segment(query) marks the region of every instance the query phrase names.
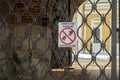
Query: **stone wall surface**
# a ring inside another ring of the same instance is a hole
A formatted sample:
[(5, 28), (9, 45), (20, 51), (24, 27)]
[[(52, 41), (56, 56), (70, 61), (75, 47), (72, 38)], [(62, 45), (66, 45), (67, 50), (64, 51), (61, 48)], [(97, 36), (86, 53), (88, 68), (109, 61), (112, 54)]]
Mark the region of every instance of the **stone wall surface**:
[[(58, 25), (57, 27), (58, 22), (72, 21), (72, 16), (74, 15), (75, 11), (75, 6), (79, 6), (84, 0), (74, 0), (74, 2), (70, 3), (69, 0), (1, 0), (0, 3), (0, 23), (2, 23), (1, 27), (2, 26), (4, 26), (7, 28), (3, 28), (3, 32), (4, 36), (3, 37), (0, 37), (0, 40), (2, 40), (0, 44), (4, 41), (4, 47), (5, 46), (9, 47), (5, 49), (8, 50), (6, 51), (12, 55), (11, 49), (12, 51), (13, 49), (24, 62), (24, 64), (23, 64), (26, 69), (29, 69), (30, 66), (29, 63), (32, 65), (38, 65), (36, 66), (37, 72), (37, 76), (40, 77), (44, 77), (44, 75), (49, 71), (47, 70), (52, 66), (60, 67), (64, 64), (67, 68), (69, 66), (71, 61), (70, 62), (71, 52), (71, 48), (58, 48), (57, 45), (57, 39), (58, 35), (57, 30)], [(28, 59), (30, 56), (30, 60), (27, 60), (27, 62), (24, 61), (24, 59), (26, 55)], [(52, 56), (58, 56), (59, 59), (54, 59), (56, 58)], [(61, 60), (59, 61), (57, 63), (57, 60)], [(2, 39), (4, 37), (4, 40)], [(1, 44), (0, 46), (1, 48)], [(55, 63), (56, 61), (56, 65)]]

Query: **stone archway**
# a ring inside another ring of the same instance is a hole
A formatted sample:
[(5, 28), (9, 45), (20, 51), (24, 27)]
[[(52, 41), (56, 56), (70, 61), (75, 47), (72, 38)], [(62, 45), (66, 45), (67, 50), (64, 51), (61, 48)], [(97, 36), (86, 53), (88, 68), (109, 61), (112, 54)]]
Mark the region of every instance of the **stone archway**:
[[(6, 48), (5, 46), (5, 50), (7, 50), (9, 54), (13, 48), (14, 49), (15, 49), (17, 53), (22, 56), (23, 58), (26, 56), (30, 58), (31, 56), (32, 58), (32, 65), (37, 64), (36, 62), (38, 61), (39, 63), (40, 65), (37, 67), (38, 71), (37, 75), (40, 77), (43, 77), (46, 73), (48, 70), (48, 66), (50, 66), (49, 69), (51, 66), (51, 58), (52, 52), (55, 53), (59, 53), (55, 56), (61, 56), (61, 57), (57, 63), (52, 63), (59, 65), (56, 67), (60, 67), (63, 65), (66, 67), (69, 67), (71, 62), (70, 57), (71, 59), (71, 48), (58, 48), (57, 45), (57, 26), (58, 22), (63, 21), (72, 21), (72, 18), (75, 12), (75, 6), (78, 6), (82, 4), (85, 0), (73, 0), (72, 4), (70, 1), (71, 0), (46, 0), (48, 1), (42, 0), (30, 0), (32, 1), (28, 4), (26, 3), (30, 1), (28, 0), (1, 0), (0, 3), (0, 22), (7, 27), (8, 31), (8, 33), (6, 33), (6, 42), (0, 41), (2, 43), (7, 43), (4, 45), (9, 46)], [(69, 62), (64, 63), (63, 58), (63, 57)], [(34, 39), (35, 40), (39, 38), (41, 38), (39, 40), (34, 43)], [(33, 67), (35, 67), (30, 65), (28, 66), (24, 66), (28, 68), (29, 66)], [(53, 61), (56, 61), (58, 59), (53, 59)], [(24, 56), (22, 55), (24, 52), (25, 54)], [(36, 60), (37, 59), (33, 59), (37, 57), (38, 59)], [(66, 53), (68, 55), (63, 55)], [(29, 70), (32, 71), (33, 68)], [(60, 15), (59, 12), (62, 12)], [(46, 63), (49, 64), (49, 65), (46, 65)], [(58, 64), (61, 62), (62, 64)], [(42, 61), (39, 62), (39, 60), (40, 60)], [(26, 65), (26, 64), (27, 63), (23, 64)], [(44, 3), (42, 4), (39, 3)], [(28, 62), (29, 64), (29, 59)], [(41, 75), (38, 74), (43, 74)], [(32, 43), (33, 41), (33, 45)], [(31, 54), (32, 52), (32, 56)]]

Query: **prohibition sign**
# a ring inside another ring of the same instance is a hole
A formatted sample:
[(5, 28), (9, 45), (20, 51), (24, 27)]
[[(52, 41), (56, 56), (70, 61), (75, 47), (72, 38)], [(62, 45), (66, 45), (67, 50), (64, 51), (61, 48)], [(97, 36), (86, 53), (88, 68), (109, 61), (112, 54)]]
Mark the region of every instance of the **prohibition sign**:
[[(72, 28), (65, 28), (61, 30), (59, 38), (60, 37), (60, 40), (63, 44), (72, 44), (76, 40), (76, 34), (75, 31)], [(66, 38), (68, 41), (65, 41)], [(68, 32), (66, 32), (67, 30)], [(63, 36), (63, 35), (65, 35)], [(69, 32), (69, 33), (68, 33)], [(72, 36), (71, 36), (72, 35)]]

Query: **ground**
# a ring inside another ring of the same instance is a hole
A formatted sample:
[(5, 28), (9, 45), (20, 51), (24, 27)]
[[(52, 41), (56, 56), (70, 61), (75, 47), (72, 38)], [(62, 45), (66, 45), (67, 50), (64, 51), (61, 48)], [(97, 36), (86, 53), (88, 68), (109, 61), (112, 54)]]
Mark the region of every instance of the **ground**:
[[(90, 78), (90, 80), (97, 80), (97, 79), (101, 74), (100, 73), (100, 69), (97, 67), (95, 63), (91, 63), (91, 65), (89, 65), (87, 69), (88, 71), (87, 72), (87, 76), (82, 75), (82, 73), (80, 72), (82, 72), (80, 67), (77, 62), (75, 63), (73, 63), (73, 65), (65, 71), (64, 69), (54, 69), (53, 68), (52, 73), (48, 74), (49, 76), (50, 74), (49, 79), (46, 77), (45, 80), (82, 80), (86, 80)], [(105, 74), (109, 80), (110, 80), (111, 76), (111, 64), (109, 64), (105, 69)], [(108, 60), (98, 60), (97, 63), (98, 63), (100, 67), (104, 67), (108, 62)], [(81, 63), (84, 68), (85, 66), (86, 65), (91, 61), (89, 60), (80, 60), (79, 59), (80, 65)], [(104, 76), (105, 75), (101, 76), (99, 80), (106, 80)], [(117, 80), (120, 80), (118, 78), (118, 69), (117, 71)], [(117, 69), (119, 68), (119, 64), (117, 62)]]

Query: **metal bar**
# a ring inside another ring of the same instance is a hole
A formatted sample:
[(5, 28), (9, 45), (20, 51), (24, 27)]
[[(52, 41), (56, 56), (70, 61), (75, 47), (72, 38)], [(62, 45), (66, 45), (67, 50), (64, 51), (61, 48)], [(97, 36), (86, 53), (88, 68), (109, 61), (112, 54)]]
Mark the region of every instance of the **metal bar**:
[(71, 7), (71, 0), (68, 0), (68, 14), (70, 17), (71, 11), (71, 9), (70, 11)]
[[(118, 28), (116, 29), (118, 33), (118, 37), (119, 47), (120, 48), (120, 28)], [(118, 53), (119, 57), (119, 70), (118, 75), (119, 73), (119, 79), (118, 80), (120, 79), (120, 49), (119, 50), (119, 55)]]
[(120, 28), (116, 30), (118, 31), (118, 33), (119, 45), (119, 74), (118, 72), (119, 76), (119, 79), (117, 80), (120, 80)]
[(120, 27), (118, 31), (119, 31), (118, 41), (119, 39), (119, 70), (118, 75), (119, 73), (119, 79), (117, 80), (120, 80)]
[(116, 28), (117, 24), (116, 26), (117, 22), (117, 15), (116, 17), (117, 13), (117, 0), (112, 0), (112, 44), (111, 42), (112, 46), (111, 47), (112, 51), (111, 49), (112, 56), (112, 60), (111, 64), (112, 62), (111, 67), (112, 67), (111, 74), (111, 80), (116, 80), (116, 72), (117, 74), (116, 70), (116, 66), (117, 68), (116, 63), (116, 41), (117, 43), (116, 38), (116, 30), (117, 26)]

